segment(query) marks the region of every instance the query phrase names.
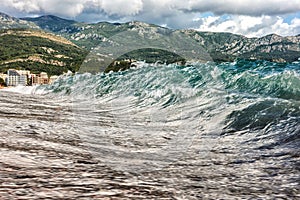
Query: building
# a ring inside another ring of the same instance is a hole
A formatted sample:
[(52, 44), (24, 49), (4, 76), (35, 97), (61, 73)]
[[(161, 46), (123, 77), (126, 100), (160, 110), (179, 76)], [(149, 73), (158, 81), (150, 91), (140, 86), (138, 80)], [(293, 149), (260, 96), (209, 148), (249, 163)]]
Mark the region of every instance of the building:
[(21, 75), (29, 76), (30, 75), (30, 71), (26, 70), (17, 70), (17, 72)]
[(57, 78), (58, 80), (58, 76), (51, 76), (50, 79), (48, 75), (46, 72), (42, 72), (39, 74), (31, 74), (30, 71), (25, 70), (21, 70), (9, 69), (6, 76), (6, 74), (0, 74), (0, 77), (4, 77), (3, 78), (5, 81), (7, 86), (16, 86), (20, 85), (24, 86), (29, 85), (40, 85), (49, 84), (53, 83)]
[(49, 81), (48, 74), (44, 72), (41, 72), (38, 78), (37, 79), (37, 84), (43, 85), (44, 84), (48, 84)]
[(37, 85), (38, 83), (38, 75), (34, 74), (30, 74), (29, 77), (29, 85)]
[(29, 85), (39, 85), (48, 84), (50, 80), (48, 77), (48, 74), (44, 72), (43, 72), (39, 74), (30, 74), (29, 77)]
[(44, 79), (48, 79), (48, 74), (45, 72), (41, 72), (40, 75), (40, 77)]
[(49, 79), (49, 84), (51, 84), (57, 80), (58, 78), (58, 76), (51, 76)]
[(19, 85), (26, 86), (28, 82), (28, 80), (27, 80), (30, 73), (30, 71), (21, 70), (9, 69), (7, 73), (7, 77), (6, 82), (7, 86), (17, 86)]

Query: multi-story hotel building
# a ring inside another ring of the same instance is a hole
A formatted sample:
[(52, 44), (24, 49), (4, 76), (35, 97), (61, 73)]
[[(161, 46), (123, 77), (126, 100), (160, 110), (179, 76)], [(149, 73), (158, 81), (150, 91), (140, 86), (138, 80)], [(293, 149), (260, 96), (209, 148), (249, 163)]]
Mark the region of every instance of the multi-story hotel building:
[(44, 72), (42, 72), (39, 74), (31, 74), (30, 71), (25, 70), (21, 70), (9, 69), (7, 72), (7, 74), (0, 74), (0, 78), (1, 78), (5, 81), (7, 86), (16, 86), (20, 85), (24, 86), (29, 85), (37, 85), (50, 84), (54, 82), (58, 77), (59, 76), (52, 76), (49, 78), (48, 74)]
[(30, 73), (30, 71), (23, 70), (19, 70), (9, 69), (7, 73), (7, 78), (6, 82), (7, 86), (16, 86), (20, 85), (25, 86), (27, 85), (27, 80)]

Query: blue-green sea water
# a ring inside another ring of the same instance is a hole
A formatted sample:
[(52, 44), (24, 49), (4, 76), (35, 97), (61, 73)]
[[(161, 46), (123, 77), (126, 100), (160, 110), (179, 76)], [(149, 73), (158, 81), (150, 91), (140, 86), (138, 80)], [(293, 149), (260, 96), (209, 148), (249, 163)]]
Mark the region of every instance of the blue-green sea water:
[[(157, 110), (163, 115), (164, 111), (177, 113), (180, 108), (182, 119), (176, 118), (181, 124), (180, 120), (195, 121), (195, 131), (201, 126), (201, 120), (217, 124), (220, 137), (248, 135), (246, 143), (253, 141), (253, 147), (260, 148), (286, 147), (295, 148), (299, 147), (300, 109), (300, 63), (296, 62), (287, 64), (264, 61), (250, 61), (240, 60), (236, 62), (217, 64), (213, 63), (195, 64), (186, 66), (170, 65), (160, 65), (142, 64), (137, 68), (121, 72), (105, 74), (100, 73), (96, 75), (88, 74), (79, 74), (60, 79), (52, 85), (42, 89), (53, 95), (70, 96), (79, 109), (81, 104), (97, 110), (97, 105), (106, 106), (114, 110), (124, 110), (124, 116), (129, 115), (131, 109), (137, 109), (137, 111), (146, 111)], [(223, 115), (218, 121), (213, 121), (214, 117)]]
[[(71, 127), (60, 134), (77, 135), (84, 149), (103, 165), (120, 172), (118, 181), (135, 184), (136, 193), (131, 194), (137, 198), (193, 199), (300, 199), (300, 63), (274, 63), (266, 61), (255, 61), (237, 60), (239, 61), (219, 64), (213, 63), (196, 63), (185, 66), (141, 63), (136, 67), (126, 71), (94, 74), (85, 73), (62, 77), (51, 85), (38, 87), (33, 94), (37, 99), (42, 97), (44, 104), (53, 104), (68, 107), (61, 115), (67, 117)], [(140, 188), (150, 186), (155, 192), (151, 195)], [(114, 186), (127, 197), (123, 187)]]

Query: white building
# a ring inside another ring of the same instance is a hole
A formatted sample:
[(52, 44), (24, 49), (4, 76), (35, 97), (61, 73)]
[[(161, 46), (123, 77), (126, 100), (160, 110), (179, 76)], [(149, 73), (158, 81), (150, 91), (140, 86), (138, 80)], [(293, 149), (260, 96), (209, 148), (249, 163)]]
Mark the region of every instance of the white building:
[(44, 72), (41, 72), (38, 78), (38, 84), (43, 85), (44, 84), (48, 84), (49, 81), (48, 74)]
[(20, 70), (9, 69), (7, 73), (7, 78), (6, 82), (7, 86), (16, 86), (21, 85), (26, 86), (27, 84), (28, 75), (30, 74), (30, 71)]

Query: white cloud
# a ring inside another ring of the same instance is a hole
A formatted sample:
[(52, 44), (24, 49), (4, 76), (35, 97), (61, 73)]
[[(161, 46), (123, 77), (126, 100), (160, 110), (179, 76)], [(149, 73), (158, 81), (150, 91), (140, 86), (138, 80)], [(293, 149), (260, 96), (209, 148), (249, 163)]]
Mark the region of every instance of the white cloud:
[(1, 5), (10, 9), (21, 12), (28, 13), (43, 13), (56, 14), (62, 16), (75, 17), (81, 14), (86, 10), (101, 11), (109, 15), (116, 15), (120, 16), (135, 15), (139, 13), (143, 8), (143, 4), (142, 0), (0, 0)]
[(71, 15), (76, 15), (81, 14), (83, 10), (91, 6), (98, 7), (104, 11), (107, 15), (135, 15), (141, 12), (144, 8), (146, 12), (153, 11), (160, 15), (164, 15), (163, 11), (171, 11), (175, 12), (179, 11), (192, 12), (211, 12), (218, 15), (227, 14), (235, 14), (255, 16), (268, 15), (274, 15), (291, 13), (300, 11), (300, 5), (299, 0), (253, 0), (214, 0), (210, 1), (204, 0), (189, 0), (185, 1), (179, 0), (0, 0), (1, 6), (14, 8), (14, 9), (25, 12), (37, 12), (41, 11), (48, 12), (56, 12), (62, 15), (68, 14)]
[(9, 0), (0, 0), (0, 2), (3, 7), (7, 7), (12, 8), (18, 11), (25, 12), (32, 12), (37, 11), (39, 10), (39, 6), (38, 6), (36, 1), (30, 0), (19, 1)]
[(1, 5), (11, 10), (15, 10), (16, 12), (33, 13), (47, 13), (56, 14), (64, 16), (74, 17), (81, 13), (85, 7), (84, 4), (85, 1), (81, 0), (50, 0), (52, 1), (44, 0), (0, 0)]
[(50, 0), (52, 1), (46, 0), (39, 0), (38, 3), (39, 1), (38, 5), (40, 6), (40, 10), (46, 12), (46, 13), (57, 14), (59, 15), (63, 13), (64, 16), (67, 16), (74, 17), (83, 12), (85, 6), (84, 5), (81, 0)]
[(241, 16), (232, 16), (226, 19), (220, 17), (208, 16), (210, 17), (203, 18), (198, 20), (201, 25), (197, 30), (201, 31), (224, 32), (229, 32), (233, 33), (240, 34), (250, 37), (258, 37), (269, 34), (274, 33), (284, 36), (293, 35), (299, 34), (300, 26), (300, 19), (296, 18), (292, 20), (291, 24), (285, 23), (283, 17), (277, 17), (263, 16), (259, 17)]
[(300, 25), (300, 18), (295, 18), (291, 21), (291, 25), (296, 28), (297, 26), (299, 29)]
[(100, 4), (104, 12), (110, 15), (135, 15), (142, 11), (143, 7), (143, 2), (140, 0), (124, 0), (102, 0)]
[[(179, 0), (0, 0), (1, 7), (0, 12), (7, 12), (12, 15), (20, 17), (27, 15), (35, 15), (53, 14), (62, 17), (76, 19), (82, 21), (122, 21), (120, 22), (135, 20), (144, 21), (149, 23), (162, 24), (168, 27), (175, 28), (198, 28), (199, 30), (214, 31), (225, 31), (237, 33), (249, 36), (259, 36), (273, 32), (283, 35), (291, 35), (299, 34), (300, 30), (299, 25), (299, 18), (296, 18), (288, 24), (283, 21), (284, 14), (300, 13), (300, 0), (225, 0), (185, 0), (187, 1)], [(214, 16), (199, 18), (202, 14), (207, 12), (212, 13)], [(224, 19), (224, 16), (230, 17)]]
[(186, 2), (184, 9), (190, 12), (204, 12), (208, 11), (212, 12), (217, 15), (230, 14), (248, 15), (252, 16), (271, 15), (285, 14), (289, 13), (298, 12), (300, 9), (300, 4), (299, 0), (288, 0), (290, 1), (282, 0), (213, 0), (209, 1), (205, 0), (190, 0)]

